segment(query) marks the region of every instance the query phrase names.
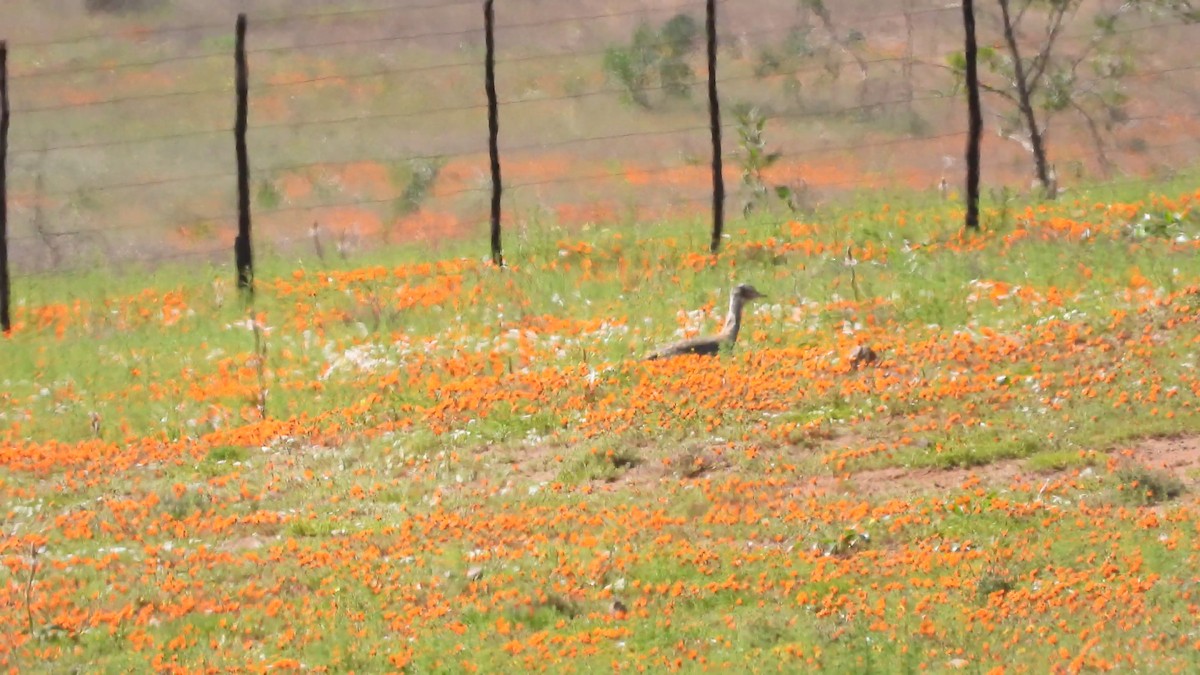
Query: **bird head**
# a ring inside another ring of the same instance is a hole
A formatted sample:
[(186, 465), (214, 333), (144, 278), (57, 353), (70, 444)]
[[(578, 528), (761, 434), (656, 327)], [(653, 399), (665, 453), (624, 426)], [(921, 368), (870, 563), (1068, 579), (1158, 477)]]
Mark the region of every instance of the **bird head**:
[(747, 284), (739, 284), (734, 290), (735, 295), (745, 301), (766, 297), (766, 295), (760, 292), (751, 285)]

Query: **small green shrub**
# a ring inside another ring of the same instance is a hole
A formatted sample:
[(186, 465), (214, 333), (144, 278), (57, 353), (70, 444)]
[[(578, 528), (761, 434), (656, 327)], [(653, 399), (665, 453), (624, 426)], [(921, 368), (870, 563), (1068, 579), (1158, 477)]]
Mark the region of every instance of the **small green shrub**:
[(332, 523), (326, 520), (308, 519), (302, 519), (291, 522), (287, 528), (287, 532), (291, 535), (297, 537), (321, 537), (330, 535), (334, 528)]
[(1156, 469), (1137, 464), (1130, 464), (1120, 467), (1115, 473), (1118, 493), (1122, 501), (1141, 506), (1148, 506), (1175, 499), (1181, 496), (1187, 491), (1182, 481), (1164, 470)]
[(248, 453), (246, 449), (238, 446), (218, 446), (210, 450), (205, 457), (204, 461), (209, 463), (228, 462), (239, 462), (244, 461), (248, 458)]
[(659, 87), (667, 98), (688, 98), (694, 73), (687, 59), (698, 47), (699, 23), (689, 15), (677, 14), (657, 29), (644, 22), (635, 30), (629, 45), (613, 46), (606, 50), (603, 61), (603, 69), (607, 76), (621, 87), (623, 98), (645, 109), (651, 108), (652, 104), (647, 92), (654, 87), (656, 78)]
[(396, 215), (401, 216), (413, 213), (420, 209), (437, 179), (443, 163), (442, 159), (415, 159), (410, 162), (410, 175), (404, 191), (395, 203)]
[(639, 465), (642, 461), (632, 449), (609, 450), (605, 451), (597, 448), (582, 455), (567, 464), (559, 474), (559, 480), (568, 483), (577, 483), (589, 481), (613, 482), (629, 469)]
[(278, 208), (282, 201), (282, 196), (272, 180), (263, 179), (259, 183), (256, 192), (256, 206), (266, 210), (272, 210)]
[(979, 577), (976, 588), (978, 597), (981, 602), (985, 602), (993, 593), (1007, 593), (1015, 589), (1015, 582), (1012, 576), (1007, 571), (990, 565)]

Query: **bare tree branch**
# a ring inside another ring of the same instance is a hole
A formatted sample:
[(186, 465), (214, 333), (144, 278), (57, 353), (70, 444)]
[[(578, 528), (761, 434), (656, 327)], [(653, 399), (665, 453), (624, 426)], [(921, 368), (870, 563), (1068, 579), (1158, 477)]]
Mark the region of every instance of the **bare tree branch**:
[(836, 45), (845, 53), (855, 60), (860, 70), (861, 79), (865, 81), (868, 77), (868, 67), (864, 59), (857, 53), (849, 48), (848, 41), (839, 36), (828, 8), (822, 0), (805, 0), (804, 4), (819, 20), (825, 30)]
[[(1004, 98), (1013, 104), (1017, 104), (1017, 98), (1009, 91), (981, 82), (979, 84), (981, 90)], [(962, 74), (960, 71), (953, 67), (945, 64), (918, 59), (913, 62), (923, 66), (945, 70), (958, 75)]]
[(1036, 92), (1044, 75), (1057, 39), (1061, 33), (1068, 7), (1072, 3), (1064, 2), (1061, 6), (1057, 7), (1051, 17), (1050, 24), (1047, 28), (1047, 34), (1038, 53), (1031, 62), (1032, 69), (1028, 81), (1028, 89), (1031, 95)]
[(1072, 108), (1084, 118), (1094, 146), (1096, 150), (1096, 156), (1100, 163), (1103, 176), (1107, 178), (1111, 175), (1112, 169), (1112, 165), (1106, 153), (1104, 141), (1093, 116), (1076, 100), (1072, 99), (1071, 104)]
[[(1053, 186), (1045, 151), (1042, 134), (1033, 106), (1028, 77), (1015, 33), (1016, 27), (1012, 19), (1008, 0), (998, 0), (1001, 9), (1004, 31), (1004, 38), (1012, 59), (1019, 110), (1024, 118), (1034, 159), (1036, 177), (1046, 190), (1048, 197), (1053, 197), (1056, 190)], [(1029, 6), (1028, 1), (1021, 9), (1022, 14), (1018, 14), (1018, 19)]]

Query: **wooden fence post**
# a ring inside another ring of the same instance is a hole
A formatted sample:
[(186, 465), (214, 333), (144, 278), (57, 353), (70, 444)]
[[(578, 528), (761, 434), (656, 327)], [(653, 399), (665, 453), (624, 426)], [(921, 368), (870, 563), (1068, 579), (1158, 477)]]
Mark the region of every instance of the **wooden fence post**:
[(966, 196), (967, 200), (965, 222), (966, 229), (979, 230), (979, 199), (981, 139), (983, 127), (977, 68), (977, 50), (975, 17), (972, 0), (962, 0), (965, 35), (965, 71), (969, 113), (968, 143), (966, 152), (967, 174)]
[(239, 289), (245, 292), (248, 299), (253, 297), (253, 258), (251, 240), (251, 224), (249, 178), (249, 164), (246, 140), (248, 109), (248, 72), (245, 49), (246, 15), (242, 13), (237, 16), (235, 61), (237, 105), (236, 109), (235, 138), (237, 162), (238, 200), (238, 233), (235, 243), (235, 262), (237, 269), (237, 284)]
[(707, 54), (708, 72), (708, 92), (711, 134), (713, 150), (712, 159), (712, 179), (713, 189), (711, 254), (717, 254), (721, 243), (724, 215), (724, 201), (725, 195), (722, 168), (722, 152), (720, 112), (717, 85), (717, 48), (715, 0), (707, 0), (706, 7)]
[(8, 264), (7, 229), (7, 156), (10, 115), (7, 76), (7, 43), (0, 40), (0, 329), (5, 333), (11, 332), (10, 297), (10, 278)]
[(491, 254), (493, 263), (498, 267), (502, 267), (504, 263), (502, 252), (501, 233), (501, 195), (502, 191), (501, 172), (498, 147), (498, 106), (495, 85), (494, 0), (484, 0), (486, 54), (485, 59), (485, 86), (488, 104), (489, 148), (492, 185), (491, 206)]

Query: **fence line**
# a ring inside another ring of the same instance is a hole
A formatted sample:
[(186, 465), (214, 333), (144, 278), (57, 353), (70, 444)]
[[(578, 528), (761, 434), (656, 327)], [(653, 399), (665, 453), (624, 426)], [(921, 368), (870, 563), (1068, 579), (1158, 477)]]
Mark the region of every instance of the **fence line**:
[[(333, 17), (354, 16), (395, 12), (415, 11), (463, 6), (476, 6), (479, 0), (438, 0), (426, 5), (401, 4), (378, 7), (308, 13), (290, 12), (284, 15), (255, 17), (255, 24), (267, 25), (277, 23), (290, 23), (304, 21), (322, 21)], [(13, 44), (22, 47), (37, 47), (71, 45), (94, 40), (112, 40), (112, 32), (99, 32), (51, 40), (18, 41)], [(184, 26), (171, 26), (153, 29), (137, 30), (134, 35), (141, 37), (166, 35), (203, 30), (214, 30), (227, 31), (228, 27), (227, 23), (209, 23)]]
[[(474, 7), (479, 5), (479, 0), (438, 0), (427, 4), (416, 4), (408, 3), (365, 8), (306, 13), (296, 12), (273, 16), (253, 16), (256, 25), (264, 25), (327, 21), (332, 18), (339, 18), (392, 13), (403, 14), (460, 7)], [(226, 23), (214, 22), (181, 26), (172, 26), (150, 29), (140, 28), (129, 32), (137, 39), (208, 30), (218, 31), (223, 35), (228, 28)], [(105, 31), (49, 40), (24, 40), (12, 42), (14, 46), (22, 48), (67, 46), (95, 40), (112, 40), (113, 34)], [(883, 14), (849, 17), (846, 21), (852, 23), (867, 21), (895, 19), (911, 16), (948, 12), (957, 9), (957, 5), (945, 5)], [(634, 15), (657, 11), (668, 11), (672, 8), (656, 9), (641, 8), (636, 10), (606, 13), (601, 17)], [(675, 6), (676, 9), (700, 5), (693, 3)], [(554, 4), (560, 0), (540, 0), (548, 4)], [(577, 17), (560, 21), (582, 20), (588, 17)], [(717, 0), (718, 4), (725, 4), (732, 0)], [(419, 34), (415, 37), (427, 37), (428, 35)], [(510, 27), (502, 25), (497, 28)]]
[[(13, 113), (24, 113), (70, 111), (101, 106), (173, 98), (232, 93), (232, 86), (179, 92), (164, 92), (126, 96), (94, 101), (13, 108)], [(421, 67), (383, 69), (367, 73), (330, 75), (291, 81), (250, 84), (250, 92), (256, 92), (333, 81), (342, 82), (352, 80), (462, 67), (478, 67), (474, 62), (460, 62)], [(374, 119), (390, 119), (400, 117), (412, 117), (486, 108), (486, 104), (436, 108), (412, 111), (287, 124), (271, 124), (256, 128), (350, 122)], [(621, 87), (609, 86), (578, 93), (500, 101), (502, 105), (573, 100), (621, 92)], [(1136, 71), (1122, 75), (1125, 79), (1154, 76), (1200, 69), (1200, 64)], [(566, 56), (581, 56), (585, 52), (570, 52), (561, 54), (532, 56), (497, 60), (497, 65), (557, 59)], [(769, 77), (807, 74), (822, 71), (824, 65), (773, 72)], [(870, 66), (887, 63), (904, 62), (908, 57), (896, 56), (862, 60), (864, 64)], [(769, 76), (750, 74), (724, 77), (717, 81), (723, 83), (764, 79)], [(925, 61), (913, 61), (914, 66), (945, 69), (944, 65)], [(648, 92), (664, 90), (663, 85), (650, 85), (640, 90)], [(600, 55), (604, 52), (589, 52), (589, 56)]]
[(712, 232), (710, 246), (711, 253), (715, 255), (719, 251), (724, 223), (724, 209), (725, 189), (723, 180), (722, 161), (721, 121), (717, 81), (717, 47), (716, 8), (714, 0), (707, 0), (706, 9), (707, 75), (708, 104), (710, 116), (710, 128), (712, 148)]
[[(806, 158), (855, 150), (873, 149), (952, 138), (966, 135), (968, 130), (964, 128), (930, 135), (807, 147), (792, 151), (780, 151), (781, 159)], [(177, 178), (59, 192), (45, 192), (44, 196), (68, 196), (84, 192), (147, 187), (177, 182), (237, 178), (236, 171), (202, 176)], [(317, 209), (389, 203), (396, 197), (373, 199), (355, 199), (331, 202), (315, 206), (297, 206), (269, 209), (255, 209), (261, 215), (303, 212)], [(594, 180), (607, 180), (622, 176), (623, 172), (602, 172), (509, 184), (509, 189)], [(259, 169), (251, 173), (278, 173), (331, 166), (355, 164), (366, 161), (385, 161), (392, 158), (361, 158), (344, 162), (317, 162)], [(1187, 119), (1200, 120), (1200, 114), (1166, 113), (1128, 117), (1126, 123), (1170, 119)], [(630, 132), (630, 133), (582, 139), (588, 141), (600, 141), (649, 135), (658, 135), (665, 132)], [(236, 211), (194, 219), (190, 223), (214, 222), (238, 216)], [(639, 169), (640, 173), (651, 175), (679, 171), (680, 165), (671, 165), (650, 169)], [(439, 196), (448, 197), (471, 193), (487, 193), (491, 187), (446, 191)], [(113, 228), (96, 228), (53, 233), (51, 234), (81, 234), (111, 232)], [(708, 130), (706, 126), (699, 125), (674, 132), (694, 132)], [(1200, 142), (1196, 140), (1146, 147), (1170, 147)], [(23, 235), (9, 239), (36, 239), (37, 235)], [(737, 151), (728, 151), (722, 154), (726, 158), (736, 157)], [(161, 230), (161, 225), (146, 226), (145, 231)], [(429, 155), (421, 159), (436, 159), (446, 155)], [(531, 145), (520, 149), (541, 149), (541, 145)], [(1086, 123), (1079, 123), (1068, 128), (1083, 128)], [(733, 127), (735, 123), (724, 123), (725, 128)], [(861, 105), (846, 110), (861, 109)]]
[[(585, 99), (624, 91), (620, 86), (609, 86), (559, 95), (497, 99), (495, 89), (494, 68), (502, 65), (599, 55), (607, 50), (588, 50), (497, 58), (493, 51), (485, 69), (493, 69), (488, 104), (452, 105), (405, 112), (371, 112), (332, 119), (266, 123), (248, 126), (249, 132), (294, 132), (345, 125), (405, 120), (486, 109), (489, 113), (489, 157), (495, 165), (493, 185), (493, 258), (499, 260), (500, 191), (498, 154), (502, 150), (506, 159), (525, 152), (643, 139), (659, 139), (708, 131), (713, 135), (713, 249), (718, 244), (723, 203), (718, 205), (718, 195), (724, 197), (722, 161), (738, 154), (721, 149), (720, 132), (738, 127), (736, 122), (721, 122), (718, 108), (717, 85), (763, 79), (757, 74), (716, 77), (715, 45), (717, 22), (714, 18), (704, 26), (710, 43), (709, 64), (710, 124), (683, 124), (673, 128), (622, 132), (519, 143), (500, 149), (494, 128), (499, 115), (515, 106)], [(352, 166), (363, 162), (436, 161), (479, 158), (483, 151), (474, 148), (428, 154), (398, 152), (376, 156), (357, 154), (353, 159), (288, 163), (251, 169), (240, 162), (237, 174), (223, 171), (51, 190), (37, 190), (35, 199), (55, 198), (85, 199), (104, 193), (238, 178), (238, 212), (171, 221), (171, 225), (183, 228), (191, 225), (226, 224), (233, 216), (239, 219), (239, 242), (242, 238), (241, 213), (247, 213), (246, 241), (249, 241), (249, 182), (252, 177), (265, 181), (294, 172)], [(957, 110), (961, 103), (958, 97), (935, 91), (930, 94), (904, 96), (818, 110), (786, 110), (765, 115), (767, 120), (790, 121), (843, 117), (857, 113), (882, 111), (898, 105), (928, 105), (941, 101)], [(43, 157), (51, 153), (151, 144), (226, 134), (228, 127), (63, 144), (38, 148), (20, 148), (11, 153), (18, 158)], [(924, 142), (942, 141), (963, 135), (964, 130), (942, 128), (933, 133), (801, 148), (780, 153), (780, 158), (787, 160)], [(479, 66), (476, 61), (407, 67), (399, 66), (358, 73), (323, 75), (288, 81), (246, 84), (247, 93), (264, 92), (334, 80), (342, 81)], [(30, 114), (85, 109), (131, 102), (179, 99), (234, 91), (225, 86), (208, 89), (140, 94), (99, 100), (19, 107), (13, 112)], [(730, 0), (696, 0), (675, 6), (494, 25), (494, 31), (545, 26), (623, 16), (647, 15), (704, 6), (707, 16), (715, 16), (716, 5), (727, 6)], [(337, 40), (299, 46), (272, 46), (245, 49), (246, 54), (272, 54), (347, 45), (374, 44), (431, 37), (464, 36), (487, 32), (487, 27), (466, 30), (430, 32), (363, 40)], [(86, 74), (138, 67), (150, 67), (203, 58), (229, 57), (227, 53), (182, 56), (94, 67), (53, 69), (21, 74), (12, 79)], [(399, 14), (420, 9), (476, 6), (477, 0), (433, 3), (424, 6), (402, 5), (276, 18), (280, 22), (323, 21), (334, 17), (376, 16), (390, 11)], [(256, 208), (255, 215), (281, 215), (387, 204), (403, 196), (398, 192), (392, 196), (323, 201), (319, 204)], [(609, 170), (516, 181), (505, 186), (512, 190), (553, 185), (585, 185), (620, 178), (627, 171)], [(114, 226), (46, 231), (9, 237), (13, 241), (26, 242), (53, 237), (93, 235), (100, 238), (139, 231), (163, 231), (162, 225), (144, 227)], [(863, 65), (901, 63), (921, 67), (945, 67), (919, 59), (943, 58), (954, 52), (918, 57), (911, 53), (873, 58), (854, 58)], [(923, 15), (937, 16), (960, 9), (959, 4), (847, 19), (846, 23), (884, 20)], [(97, 34), (62, 40), (22, 43), (20, 47), (51, 47), (112, 36)], [(1138, 71), (1125, 77), (1148, 77), (1195, 70), (1196, 64)], [(436, 192), (437, 200), (467, 194), (485, 194), (489, 188), (470, 186)], [(827, 67), (810, 65), (781, 70), (769, 77), (792, 77), (819, 72)], [(205, 30), (204, 26), (176, 26), (153, 31), (139, 31), (138, 36)], [(671, 165), (654, 168), (637, 168), (639, 176), (668, 175), (684, 167)], [(779, 34), (792, 29), (775, 25), (767, 29), (733, 31), (740, 36)], [(877, 181), (871, 177), (852, 181), (824, 181), (822, 187), (844, 184), (874, 185)], [(1120, 28), (1117, 33), (1132, 33), (1176, 23)], [(1182, 117), (1175, 114), (1137, 116), (1129, 121)], [(646, 92), (666, 90), (665, 84), (642, 88)], [(692, 197), (674, 197), (672, 201), (692, 203)], [(1082, 127), (1055, 123), (1055, 130)], [(1150, 147), (1183, 147), (1187, 142)], [(256, 19), (256, 27), (272, 19)]]
[[(356, 115), (330, 119), (259, 124), (252, 127), (255, 131), (280, 129), (293, 130), (316, 126), (326, 126), (412, 118), (488, 109), (488, 104), (484, 103), (400, 112)], [(123, 139), (116, 139), (13, 150), (13, 156), (25, 156), (69, 150), (89, 149), (186, 139), (228, 133), (225, 127)], [(863, 104), (833, 111), (790, 113), (780, 117), (815, 117), (848, 112), (897, 103), (917, 102), (943, 99), (956, 100), (952, 96), (939, 92), (930, 95), (908, 97)], [(610, 86), (584, 92), (551, 96), (503, 100), (497, 103), (502, 106), (568, 101), (622, 92), (622, 88)], [(1127, 78), (1143, 78), (1179, 72), (1200, 70), (1200, 63), (1191, 65), (1134, 71), (1123, 76)], [(67, 104), (48, 107), (14, 108), (12, 112), (18, 113), (85, 108), (107, 103), (123, 102), (123, 99), (87, 103)], [(737, 75), (717, 79), (719, 83), (741, 82), (764, 79), (755, 75)], [(771, 76), (785, 76), (817, 72), (821, 67), (811, 67), (781, 71)], [(888, 57), (863, 61), (868, 65), (903, 61), (904, 57)], [(664, 85), (651, 85), (640, 90), (649, 92), (664, 90)], [(916, 66), (941, 67), (927, 62), (914, 62)], [(141, 98), (166, 98), (172, 94), (146, 96)], [(198, 92), (185, 92), (178, 95), (192, 95)], [(599, 140), (607, 140), (614, 137), (595, 137)], [(226, 88), (219, 91), (227, 93), (234, 90)], [(1092, 82), (1099, 82), (1105, 78), (1095, 78)]]
[(253, 277), (252, 226), (249, 181), (249, 162), (246, 138), (248, 122), (248, 69), (245, 44), (247, 23), (245, 14), (239, 14), (236, 23), (235, 70), (236, 104), (236, 116), (234, 132), (237, 170), (238, 203), (238, 232), (234, 246), (238, 288), (248, 297), (253, 298)]
[[(488, 103), (456, 106), (449, 106), (412, 111), (356, 115), (330, 119), (259, 124), (254, 126), (255, 130), (283, 129), (292, 130), (315, 126), (337, 125), (367, 122), (375, 120), (393, 120), (488, 109)], [(15, 154), (24, 155), (71, 150), (86, 149), (198, 137), (226, 133), (227, 129), (209, 129), (128, 139), (118, 139), (18, 150)], [(566, 101), (622, 92), (620, 87), (604, 87), (599, 89), (572, 94), (500, 101), (499, 105), (505, 106)], [(753, 74), (720, 78), (717, 83), (725, 83), (761, 79)], [(816, 72), (821, 68), (805, 68), (775, 73), (779, 76)], [(650, 85), (639, 90), (644, 92), (663, 91), (665, 85)], [(866, 63), (898, 62), (900, 58), (885, 58)], [(926, 100), (946, 97), (940, 93), (924, 98), (919, 97), (913, 100)], [(71, 107), (90, 107), (85, 103), (55, 108), (64, 109)], [(13, 112), (38, 112), (46, 109), (33, 108)]]
[[(695, 125), (675, 129), (631, 132), (538, 142), (506, 148), (507, 152), (518, 152), (594, 142), (695, 132), (710, 129), (707, 125)], [(71, 144), (35, 149), (19, 150), (12, 154), (20, 156), (36, 155), (67, 150), (89, 149), (172, 140), (228, 133), (224, 128), (198, 132), (89, 143)], [(892, 105), (939, 100), (954, 100), (949, 96), (939, 93), (930, 96), (905, 97), (841, 108), (835, 111), (783, 113), (771, 119), (803, 119), (855, 112)], [(232, 177), (232, 172), (184, 177), (95, 186), (56, 193), (50, 191), (46, 196), (151, 186), (190, 180), (205, 180)], [(289, 124), (270, 124), (251, 127), (255, 131), (278, 129), (291, 130), (313, 126), (390, 119), (407, 116), (403, 114), (383, 113), (356, 117)], [(385, 158), (360, 158), (341, 162), (320, 161), (276, 166), (260, 170), (255, 173), (280, 173), (310, 168), (367, 161), (385, 161)], [(439, 153), (434, 155), (409, 155), (407, 159), (431, 159), (475, 156), (476, 151)], [(473, 110), (481, 106), (447, 108), (441, 112)], [(734, 128), (737, 122), (724, 122), (721, 128)]]
[(7, 169), (8, 151), (8, 136), (10, 125), (10, 110), (8, 88), (8, 49), (6, 41), (0, 40), (0, 331), (7, 334), (11, 331), (10, 302), (10, 277), (8, 255), (8, 231)]
[[(289, 12), (283, 15), (271, 16), (254, 16), (255, 25), (325, 21), (331, 18), (391, 13), (401, 14), (429, 10), (439, 10), (457, 7), (474, 7), (479, 5), (479, 0), (439, 0), (428, 4), (418, 5), (409, 3), (377, 7), (307, 13)], [(214, 22), (184, 26), (171, 26), (153, 29), (137, 29), (131, 33), (138, 39), (206, 30), (227, 31), (227, 24)], [(13, 45), (21, 48), (66, 46), (94, 40), (112, 40), (112, 32), (97, 32), (72, 37), (49, 40), (24, 40), (13, 42)], [(886, 14), (852, 17), (847, 21), (855, 22), (892, 19), (947, 12), (958, 8), (952, 5), (910, 10)], [(600, 17), (639, 15), (650, 12), (667, 11), (699, 5), (697, 0), (692, 3), (687, 3), (664, 9), (653, 9), (641, 8), (624, 12), (610, 12)], [(584, 19), (588, 16), (559, 20), (565, 22)], [(560, 0), (540, 0), (548, 4), (556, 3)], [(718, 4), (725, 4), (731, 0), (717, 0)], [(461, 31), (454, 34), (464, 34), (472, 31)], [(419, 34), (415, 37), (427, 37), (430, 35)], [(510, 27), (512, 25), (502, 25), (498, 28)]]
[[(794, 158), (818, 156), (825, 153), (834, 153), (860, 149), (873, 149), (967, 136), (968, 130), (964, 128), (935, 135), (807, 148), (799, 151), (781, 153), (782, 158)], [(308, 206), (294, 206), (254, 210), (259, 216), (296, 213), (308, 213), (354, 206), (386, 204), (395, 200), (395, 196), (383, 198), (337, 201)], [(618, 172), (606, 172), (515, 183), (507, 185), (509, 191), (530, 187), (597, 180), (609, 180), (623, 176)], [(49, 236), (101, 235), (114, 232), (157, 232), (163, 230), (163, 223), (137, 227), (119, 228), (95, 228), (50, 232)], [(230, 212), (170, 223), (177, 226), (224, 222), (238, 217), (237, 211)], [(874, 187), (878, 182), (867, 178), (823, 182), (817, 187)], [(1158, 150), (1200, 144), (1200, 139), (1146, 145), (1146, 150)], [(639, 171), (647, 175), (669, 174), (680, 170), (680, 166), (673, 165)], [(488, 194), (491, 187), (480, 187), (447, 192), (442, 196), (455, 196), (471, 193)], [(9, 239), (15, 241), (35, 241), (42, 238), (38, 235), (18, 235)], [(1167, 114), (1132, 118), (1136, 120), (1168, 119), (1176, 116)], [(705, 202), (710, 199), (710, 194), (697, 197), (683, 197), (685, 201)], [(726, 151), (723, 155), (726, 159), (736, 157), (736, 151)], [(1122, 184), (1121, 179), (1107, 181), (1106, 185)], [(1144, 179), (1134, 178), (1124, 182), (1132, 183)], [(1193, 119), (1200, 119), (1200, 114), (1187, 116)], [(1083, 123), (1074, 126), (1082, 128)]]
[[(70, 76), (139, 68), (156, 68), (163, 65), (197, 60), (227, 58), (226, 52), (207, 53), (77, 68), (48, 69), (25, 73), (9, 74), (12, 81), (56, 76)], [(250, 54), (308, 50), (315, 47), (338, 46), (356, 46), (367, 43), (404, 41), (432, 37), (450, 37), (483, 33), (482, 28), (424, 33), (365, 40), (350, 40), (292, 46), (269, 47), (249, 50)], [(691, 2), (676, 6), (564, 18), (498, 26), (497, 29), (538, 27), (578, 21), (666, 12), (688, 7), (701, 8), (700, 0), (691, 0)], [(401, 74), (461, 67), (478, 67), (477, 61), (461, 61), (446, 64), (390, 69), (367, 73), (332, 76), (344, 79), (394, 73)], [(498, 64), (515, 63), (602, 55), (606, 50), (588, 50), (584, 49), (496, 60)], [(945, 6), (907, 12), (899, 12), (859, 18), (860, 22), (885, 21), (909, 16), (920, 16), (948, 12), (961, 8), (956, 3)], [(1114, 29), (1110, 35), (1120, 35), (1169, 28), (1185, 28), (1193, 25), (1167, 21)], [(772, 27), (738, 32), (741, 37), (759, 37), (790, 32), (790, 28)], [(1062, 39), (1073, 39), (1089, 37), (1095, 34), (1095, 30), (1064, 34)], [(228, 93), (230, 88), (215, 88), (196, 92), (188, 92), (179, 95), (206, 93)], [(268, 84), (258, 85), (254, 88), (289, 86), (294, 83)], [(153, 99), (154, 95), (139, 95), (127, 100)], [(716, 0), (718, 4), (726, 4), (734, 0)], [(900, 60), (905, 57), (881, 59), (887, 61)], [(462, 3), (466, 5), (477, 4), (478, 0)], [(329, 78), (315, 78), (312, 83)], [(864, 60), (869, 66), (874, 61)], [(308, 81), (299, 81), (294, 84), (301, 84)]]
[[(431, 38), (457, 37), (482, 34), (484, 29), (479, 27), (449, 31), (437, 31), (355, 40), (343, 40), (308, 43), (302, 46), (264, 47), (248, 50), (248, 54), (277, 53), (291, 51), (307, 51), (315, 48), (349, 46), (409, 41)], [(149, 61), (139, 61), (83, 68), (65, 69), (52, 69), (15, 75), (13, 80), (62, 75), (86, 74), (145, 67), (155, 67), (169, 63), (178, 63), (209, 59), (228, 58), (224, 51), (199, 54), (185, 55)], [(625, 16), (664, 13), (691, 7), (698, 7), (698, 0), (692, 0), (687, 3), (648, 9), (642, 8), (621, 12), (610, 12), (512, 24), (503, 24), (496, 26), (497, 30), (543, 27), (575, 22)], [(718, 0), (727, 3), (733, 0)]]
[[(140, 260), (142, 264), (158, 265), (183, 260), (199, 260), (217, 263), (228, 255), (228, 246), (222, 245), (217, 247), (197, 250), (187, 250), (155, 255), (153, 259)], [(56, 278), (62, 275), (95, 270), (95, 264), (85, 262), (79, 264), (62, 266), (51, 269), (24, 271), (21, 276), (27, 278)], [(1144, 184), (1145, 179), (1140, 176), (1106, 181), (1102, 186), (1106, 189), (1118, 189), (1125, 186)], [(1179, 147), (1200, 145), (1200, 139), (1146, 145), (1146, 150), (1157, 150)], [(826, 184), (837, 187), (874, 187), (874, 184), (862, 179), (850, 179)], [(708, 203), (710, 199), (709, 194), (680, 198), (680, 203), (695, 204), (698, 208)], [(794, 221), (796, 217), (789, 215), (781, 218), (768, 219), (761, 222), (767, 226), (781, 226)], [(284, 238), (274, 243), (295, 243), (312, 239), (310, 234)], [(54, 233), (63, 235), (90, 234), (103, 234), (106, 230), (97, 229), (75, 232)], [(326, 206), (295, 208), (290, 211), (307, 211), (338, 207), (332, 204)], [(148, 231), (161, 231), (162, 225), (139, 228)], [(235, 212), (222, 217), (225, 221), (236, 216)], [(382, 234), (366, 235), (383, 241)], [(967, 134), (964, 130), (957, 135)], [(514, 184), (513, 188), (523, 186)]]
[(501, 168), (498, 143), (498, 108), (495, 79), (494, 0), (485, 0), (484, 6), (486, 41), (485, 72), (485, 86), (487, 99), (488, 121), (488, 141), (491, 182), (490, 239), (492, 262), (496, 267), (503, 267), (504, 263), (501, 238), (501, 203), (502, 189)]
[[(43, 197), (78, 197), (88, 194), (182, 183), (228, 179), (238, 177), (236, 172), (215, 173), (157, 179), (127, 183), (92, 186), (61, 191), (46, 191), (41, 193)], [(882, 141), (857, 142), (830, 146), (826, 145), (781, 152), (781, 158), (794, 158), (848, 150), (867, 149), (947, 138), (964, 134), (965, 129), (950, 132), (923, 136), (914, 136)], [(511, 153), (585, 143), (703, 131), (709, 127), (698, 125), (669, 131), (629, 132), (513, 147), (506, 150)], [(253, 170), (252, 175), (278, 175), (312, 169), (346, 166), (367, 162), (379, 162), (394, 161), (395, 157), (359, 157), (351, 160), (307, 162), (267, 167)], [(1177, 113), (1134, 116), (1126, 119), (1125, 123), (1166, 119), (1200, 119), (1200, 115)], [(512, 185), (513, 188), (573, 181), (583, 179), (615, 177), (620, 174), (611, 172), (603, 174), (589, 174), (580, 178), (570, 177)], [(465, 153), (443, 153), (435, 155), (409, 156), (408, 160), (430, 160), (473, 156), (480, 153), (474, 151)], [(901, 98), (877, 104), (867, 104), (843, 108), (839, 112), (844, 113), (868, 109), (883, 105), (908, 103), (907, 99)], [(776, 116), (767, 119), (794, 119), (823, 116), (817, 113), (796, 113)], [(484, 190), (478, 188), (440, 193), (444, 197)], [(649, 173), (674, 170), (678, 167), (666, 167), (662, 169), (641, 170)], [(725, 122), (722, 128), (733, 128), (737, 123)], [(350, 205), (358, 202), (339, 202), (338, 205)], [(265, 209), (261, 213), (274, 213), (273, 209)]]

